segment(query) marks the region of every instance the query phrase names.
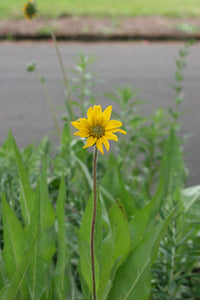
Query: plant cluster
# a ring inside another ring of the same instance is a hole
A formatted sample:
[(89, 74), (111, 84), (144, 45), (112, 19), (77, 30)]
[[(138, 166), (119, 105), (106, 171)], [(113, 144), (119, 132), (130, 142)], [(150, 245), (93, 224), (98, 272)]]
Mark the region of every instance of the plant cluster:
[[(175, 107), (166, 111), (160, 108), (145, 118), (139, 111), (141, 101), (137, 99), (137, 93), (128, 87), (106, 95), (120, 106), (118, 112), (114, 112), (119, 121), (110, 120), (112, 106), (107, 107), (103, 113), (100, 105), (90, 106), (95, 103), (95, 95), (91, 92), (95, 81), (93, 75), (88, 70), (90, 59), (82, 54), (74, 70), (72, 80), (66, 73), (53, 31), (52, 36), (56, 49), (66, 89), (64, 124), (62, 130), (59, 128), (54, 108), (44, 80), (39, 74), (35, 63), (29, 64), (27, 70), (35, 73), (43, 87), (51, 111), (60, 145), (55, 148), (47, 136), (36, 146), (32, 144), (19, 151), (11, 131), (0, 149), (1, 224), (0, 231), (0, 300), (20, 299), (32, 299), (107, 300), (188, 299), (199, 300), (200, 264), (199, 214), (200, 200), (200, 186), (184, 188), (186, 174), (180, 145), (183, 141), (178, 136), (180, 105), (182, 101), (182, 89), (183, 71), (189, 43), (181, 50), (177, 65), (175, 89), (177, 93)], [(128, 134), (121, 137), (117, 143), (112, 145), (113, 152), (103, 156), (103, 144), (108, 152), (110, 150), (108, 140), (117, 140), (115, 131)], [(78, 130), (79, 140), (73, 137), (70, 122)], [(94, 146), (94, 156), (84, 148)], [(79, 119), (75, 121), (76, 117), (74, 107), (79, 108)], [(119, 129), (123, 124), (126, 131)], [(98, 160), (96, 155), (100, 149)]]

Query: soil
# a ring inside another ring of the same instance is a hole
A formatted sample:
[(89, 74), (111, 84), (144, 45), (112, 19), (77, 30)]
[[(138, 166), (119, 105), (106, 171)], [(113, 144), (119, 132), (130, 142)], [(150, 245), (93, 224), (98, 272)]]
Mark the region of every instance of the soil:
[(200, 19), (196, 18), (172, 18), (155, 16), (145, 17), (126, 17), (110, 18), (78, 17), (66, 16), (54, 20), (40, 19), (35, 19), (30, 21), (22, 19), (23, 20), (0, 20), (0, 39), (41, 39), (50, 37), (48, 27), (50, 25), (56, 34), (57, 38), (61, 39), (76, 40), (76, 39), (83, 40), (119, 40), (138, 39), (161, 40), (173, 40), (195, 38), (200, 40)]

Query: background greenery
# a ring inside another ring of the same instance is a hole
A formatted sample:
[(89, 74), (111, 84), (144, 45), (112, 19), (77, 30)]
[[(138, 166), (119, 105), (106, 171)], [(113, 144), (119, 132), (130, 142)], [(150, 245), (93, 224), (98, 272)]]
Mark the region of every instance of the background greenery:
[[(199, 0), (148, 0), (140, 1), (142, 0), (72, 0), (59, 0), (55, 1), (43, 0), (36, 0), (42, 16), (58, 17), (65, 14), (80, 15), (117, 16), (123, 15), (124, 16), (136, 16), (140, 15), (144, 16), (153, 15), (157, 15), (178, 17), (187, 16), (193, 16), (200, 17), (200, 9)], [(23, 7), (25, 0), (8, 0), (6, 1), (0, 1), (0, 18), (23, 18), (23, 16), (20, 12), (19, 7)]]
[[(119, 113), (113, 112), (113, 116), (123, 121), (128, 136), (120, 138), (118, 143), (113, 143), (111, 152), (104, 156), (98, 156), (98, 196), (95, 244), (95, 273), (98, 299), (105, 300), (178, 300), (182, 299), (199, 300), (200, 264), (200, 241), (199, 230), (200, 186), (184, 188), (186, 176), (181, 147), (183, 140), (178, 137), (180, 123), (183, 83), (183, 72), (192, 41), (180, 49), (176, 64), (174, 89), (176, 93), (173, 106), (167, 110), (159, 108), (145, 117), (140, 113), (141, 101), (137, 101), (137, 93), (128, 86), (105, 95), (120, 106)], [(72, 136), (70, 125), (69, 93), (66, 93), (64, 124), (61, 132), (60, 143), (57, 147), (51, 143), (48, 137), (44, 137), (37, 147), (32, 143), (20, 152), (11, 133), (0, 148), (0, 287), (0, 300), (25, 300), (29, 299), (54, 300), (91, 300), (92, 286), (90, 262), (90, 233), (93, 207), (92, 196), (92, 153), (83, 149), (84, 141)], [(95, 83), (95, 76), (87, 70), (91, 63), (90, 58), (82, 54), (69, 74), (70, 90), (73, 100), (72, 104), (79, 110), (79, 116), (85, 115), (87, 107), (95, 103), (96, 98), (92, 91)], [(30, 63), (26, 69), (30, 72), (38, 72), (36, 63)], [(46, 81), (38, 74), (39, 82), (44, 86)]]

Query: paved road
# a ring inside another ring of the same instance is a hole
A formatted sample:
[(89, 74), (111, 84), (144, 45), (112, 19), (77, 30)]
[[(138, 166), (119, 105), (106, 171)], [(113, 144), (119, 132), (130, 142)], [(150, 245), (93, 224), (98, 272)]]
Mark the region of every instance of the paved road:
[[(63, 105), (64, 101), (64, 88), (62, 83), (62, 79), (54, 48), (51, 43), (14, 43), (4, 42), (0, 44), (0, 92), (1, 98), (0, 121), (0, 144), (5, 139), (9, 128), (12, 128), (14, 135), (19, 146), (22, 147), (31, 142), (33, 138), (37, 141), (45, 135), (54, 130), (51, 114), (49, 112), (49, 108), (44, 97), (43, 91), (34, 74), (27, 73), (25, 67), (27, 63), (33, 60), (37, 61), (38, 69), (45, 78), (55, 105)], [(105, 92), (112, 91), (117, 86), (129, 85), (138, 90), (140, 98), (146, 100), (150, 106), (157, 107), (161, 106), (166, 107), (173, 104), (174, 92), (170, 86), (174, 79), (174, 74), (175, 66), (174, 61), (180, 48), (183, 43), (130, 43), (71, 43), (61, 44), (61, 50), (66, 67), (72, 67), (77, 56), (81, 51), (88, 55), (94, 55), (98, 58), (94, 64), (93, 69), (98, 73), (101, 80), (95, 90), (96, 94), (101, 94)], [(191, 53), (188, 58), (188, 66), (185, 72), (185, 102), (183, 106), (188, 112), (184, 118), (183, 133), (192, 133), (185, 147), (187, 153), (186, 162), (190, 170), (190, 178), (189, 183), (196, 184), (200, 184), (200, 159), (199, 155), (200, 149), (200, 119), (199, 115), (200, 109), (200, 44), (196, 44), (192, 49)], [(104, 105), (111, 104), (104, 97), (100, 97), (98, 102)]]

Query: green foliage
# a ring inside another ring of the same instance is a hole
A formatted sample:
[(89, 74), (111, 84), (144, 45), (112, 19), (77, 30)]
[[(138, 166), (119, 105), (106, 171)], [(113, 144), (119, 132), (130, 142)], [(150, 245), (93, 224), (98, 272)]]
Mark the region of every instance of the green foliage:
[[(14, 299), (19, 288), (19, 299), (42, 299), (49, 299), (50, 288), (48, 280), (49, 275), (51, 280), (50, 266), (52, 263), (52, 259), (55, 252), (55, 236), (54, 232), (55, 222), (55, 214), (52, 206), (49, 200), (46, 176), (46, 160), (43, 161), (43, 166), (40, 180), (37, 186), (36, 193), (32, 190), (22, 162), (22, 158), (11, 133), (10, 138), (14, 150), (16, 162), (18, 168), (21, 191), (21, 200), (20, 204), (22, 212), (23, 224), (18, 220), (6, 201), (5, 196), (2, 199), (2, 210), (4, 237), (3, 260), (3, 264), (5, 268), (5, 273), (9, 280), (8, 287), (2, 294), (5, 299)], [(62, 202), (62, 194), (58, 200)], [(26, 276), (26, 281), (22, 279)]]
[(3, 300), (15, 299), (16, 296), (19, 288), (22, 284), (21, 295), (21, 299), (27, 299), (27, 295), (25, 294), (24, 296), (25, 288), (22, 283), (25, 273), (30, 261), (32, 253), (33, 253), (34, 249), (37, 239), (37, 235), (36, 235), (27, 251), (25, 253), (23, 259), (15, 272), (12, 277), (9, 284), (2, 288), (0, 292), (0, 299)]
[[(73, 103), (72, 101), (73, 106), (78, 108), (79, 110), (79, 114), (78, 116), (84, 117), (87, 110), (89, 106), (95, 104), (96, 100), (96, 96), (93, 94), (92, 89), (96, 84), (97, 75), (95, 73), (88, 70), (90, 66), (94, 61), (94, 57), (90, 56), (87, 56), (82, 53), (80, 54), (79, 55), (79, 59), (76, 64), (74, 68), (69, 71), (73, 74), (73, 76), (70, 81), (70, 88), (73, 98)], [(66, 90), (65, 103), (65, 107), (68, 113), (63, 115), (63, 120), (68, 122), (70, 119), (69, 96)]]
[(165, 201), (162, 207), (161, 214), (164, 217), (169, 209), (175, 207), (176, 209), (170, 225), (167, 234), (161, 243), (157, 261), (156, 262), (152, 269), (154, 278), (153, 284), (154, 288), (152, 291), (153, 299), (198, 299), (198, 289), (196, 289), (196, 284), (199, 280), (199, 273), (194, 271), (196, 267), (198, 269), (200, 249), (196, 241), (199, 241), (198, 234), (200, 228), (199, 217), (196, 213), (196, 209), (199, 209), (199, 186), (181, 190), (183, 186), (184, 180), (183, 176), (184, 172), (183, 161), (182, 163), (181, 155), (174, 130), (171, 130), (168, 142), (167, 141), (165, 154), (163, 158), (161, 170), (161, 175), (164, 179), (165, 184), (164, 187)]
[(110, 295), (109, 300), (116, 299), (116, 298), (121, 299), (148, 299), (151, 289), (151, 284), (150, 267), (151, 261), (158, 244), (164, 233), (163, 226), (165, 230), (170, 221), (172, 214), (171, 214), (164, 221), (153, 229), (150, 233), (146, 235), (140, 243), (130, 252), (129, 256), (124, 264), (120, 268), (116, 275)]
[[(199, 299), (199, 267), (200, 247), (199, 230), (200, 186), (184, 189), (185, 177), (185, 169), (177, 131), (180, 126), (179, 122), (183, 74), (185, 59), (189, 49), (189, 43), (180, 52), (180, 57), (176, 62), (177, 67), (175, 88), (177, 95), (174, 108), (168, 112), (161, 108), (145, 117), (140, 113), (139, 106), (145, 102), (137, 99), (137, 92), (128, 87), (106, 95), (117, 103), (118, 108), (115, 114), (123, 123), (128, 134), (113, 146), (114, 152), (107, 156), (99, 157), (97, 171), (98, 186), (97, 213), (94, 237), (96, 292), (98, 300), (177, 299)], [(72, 139), (69, 121), (69, 109), (66, 115), (59, 146), (55, 150), (46, 136), (37, 147), (33, 144), (19, 151), (11, 131), (0, 149), (0, 166), (1, 212), (2, 220), (0, 235), (0, 299), (83, 300), (92, 300), (91, 228), (93, 209), (92, 155), (83, 149), (84, 141)], [(91, 90), (94, 83), (93, 74), (87, 70), (91, 58), (81, 55), (73, 73), (74, 77), (70, 89), (81, 114), (85, 116), (85, 110), (93, 103), (95, 98)]]
[(175, 123), (177, 127), (181, 125), (178, 122), (178, 120), (183, 113), (183, 112), (180, 111), (180, 106), (184, 99), (183, 94), (183, 86), (184, 74), (184, 70), (186, 67), (186, 58), (190, 51), (190, 47), (194, 44), (194, 40), (190, 40), (190, 41), (186, 43), (182, 49), (180, 49), (178, 59), (176, 59), (176, 68), (177, 68), (175, 72), (175, 84), (173, 85), (172, 86), (176, 93), (175, 103), (175, 107), (173, 108), (169, 108), (169, 112), (174, 119)]

